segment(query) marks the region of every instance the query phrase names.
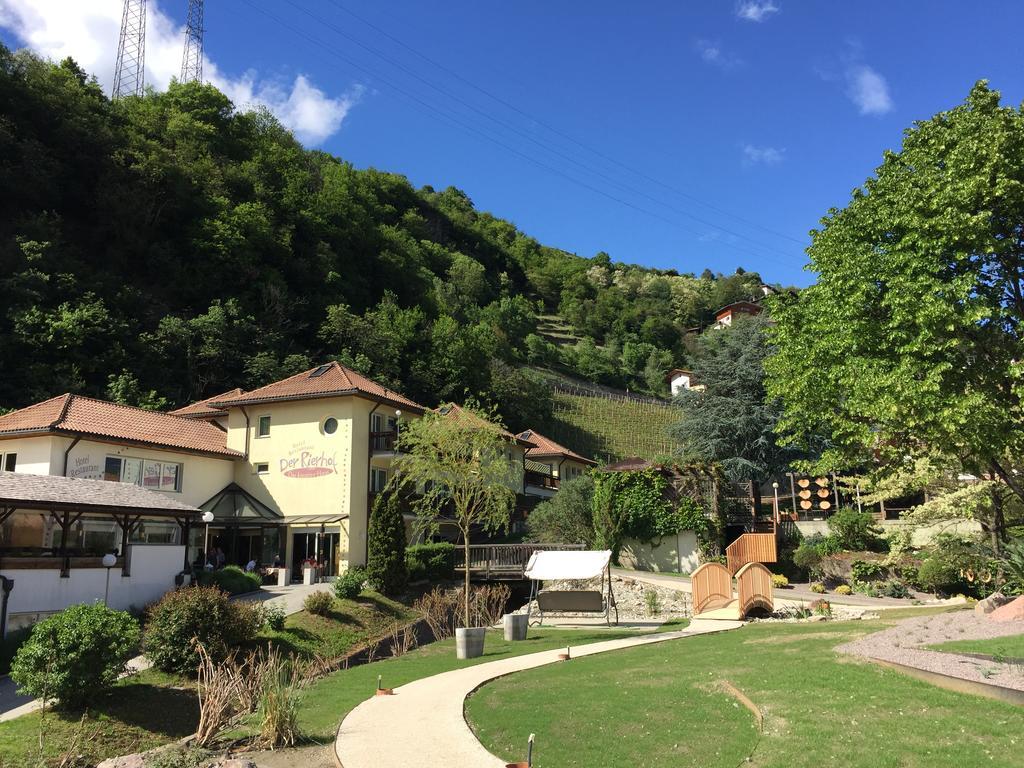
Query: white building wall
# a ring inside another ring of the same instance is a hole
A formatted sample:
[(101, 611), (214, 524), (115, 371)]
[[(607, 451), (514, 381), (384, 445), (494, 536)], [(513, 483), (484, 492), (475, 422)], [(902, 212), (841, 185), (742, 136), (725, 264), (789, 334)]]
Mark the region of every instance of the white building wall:
[(700, 564), (698, 540), (693, 531), (680, 531), (674, 536), (666, 536), (653, 543), (641, 542), (634, 539), (628, 539), (624, 542), (620, 555), (620, 562), (624, 567), (656, 572), (692, 573)]
[[(0, 569), (0, 574), (14, 580), (14, 587), (10, 594), (8, 609), (8, 628), (13, 629), (29, 624), (72, 605), (104, 600), (108, 569), (101, 568), (72, 568), (68, 577), (62, 579), (59, 569)], [(131, 576), (122, 576), (120, 566), (109, 570), (109, 605), (113, 608), (125, 610), (131, 607), (141, 609), (175, 587), (174, 578), (183, 568), (185, 548), (179, 545), (152, 545), (134, 544), (130, 546)]]

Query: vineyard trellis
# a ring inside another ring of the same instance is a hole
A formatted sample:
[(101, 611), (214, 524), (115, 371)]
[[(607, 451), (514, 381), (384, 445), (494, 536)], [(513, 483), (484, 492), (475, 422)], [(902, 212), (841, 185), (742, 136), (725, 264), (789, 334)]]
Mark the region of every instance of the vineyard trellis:
[(681, 418), (680, 410), (667, 400), (628, 394), (618, 394), (580, 387), (555, 386), (552, 391), (553, 411), (551, 437), (585, 455), (608, 461), (614, 461), (633, 456), (649, 459), (654, 459), (671, 455), (676, 451), (667, 429)]

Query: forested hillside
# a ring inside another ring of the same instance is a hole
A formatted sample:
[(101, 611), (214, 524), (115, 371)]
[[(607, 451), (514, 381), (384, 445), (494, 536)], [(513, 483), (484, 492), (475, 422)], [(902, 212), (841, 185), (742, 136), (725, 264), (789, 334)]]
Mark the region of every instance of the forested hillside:
[[(539, 424), (550, 410), (549, 387), (524, 364), (561, 370), (593, 382), (663, 395), (665, 370), (686, 363), (685, 329), (707, 322), (716, 307), (757, 294), (760, 277), (753, 273), (689, 275), (616, 263), (605, 253), (587, 259), (541, 244), (506, 221), (480, 210), (458, 189), (415, 188), (400, 174), (356, 169), (342, 159), (303, 148), (268, 112), (239, 112), (212, 86), (173, 85), (165, 92), (112, 103), (90, 77), (69, 59), (58, 65), (0, 48), (0, 408), (18, 407), (69, 390), (151, 407), (176, 405), (237, 386), (252, 387), (335, 357), (426, 404), (470, 394), (498, 405), (512, 428)], [(558, 338), (543, 328), (570, 328)]]

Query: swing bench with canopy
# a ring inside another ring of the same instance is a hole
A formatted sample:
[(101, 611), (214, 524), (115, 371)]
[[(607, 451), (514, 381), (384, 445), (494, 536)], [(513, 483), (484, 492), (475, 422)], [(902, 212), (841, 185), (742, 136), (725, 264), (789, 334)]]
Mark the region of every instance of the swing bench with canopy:
[[(535, 551), (531, 556), (524, 573), (532, 582), (527, 618), (529, 625), (533, 601), (537, 602), (538, 625), (542, 625), (544, 613), (584, 613), (603, 614), (609, 627), (611, 610), (615, 610), (615, 623), (618, 624), (618, 613), (612, 589), (610, 563), (611, 551)], [(540, 582), (553, 580), (570, 581), (588, 581), (601, 577), (601, 588), (588, 590), (558, 590), (540, 589)]]

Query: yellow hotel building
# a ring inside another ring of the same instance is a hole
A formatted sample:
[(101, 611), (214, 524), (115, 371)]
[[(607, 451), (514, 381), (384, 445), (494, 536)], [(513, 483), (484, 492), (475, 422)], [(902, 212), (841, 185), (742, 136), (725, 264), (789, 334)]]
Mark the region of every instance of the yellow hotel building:
[[(334, 361), (248, 392), (233, 390), (168, 413), (154, 412), (68, 393), (0, 417), (0, 471), (134, 483), (215, 515), (209, 526), (192, 526), (188, 542), (182, 541), (183, 529), (174, 523), (149, 522), (132, 531), (131, 544), (188, 546), (188, 558), (202, 560), (207, 536), (210, 551), (222, 550), (227, 564), (284, 565), (298, 579), (303, 561), (315, 559), (329, 576), (366, 561), (368, 515), (374, 494), (384, 488), (391, 476), (395, 440), (402, 423), (423, 415), (425, 407)], [(533, 432), (509, 436), (509, 461), (525, 470), (518, 494), (539, 497), (556, 492), (559, 479), (585, 470), (592, 462)], [(111, 521), (85, 517), (78, 522), (70, 545), (83, 553), (112, 551), (122, 542)], [(30, 516), (14, 516), (0, 526), (0, 551), (27, 547), (45, 551), (53, 532), (27, 527)]]

